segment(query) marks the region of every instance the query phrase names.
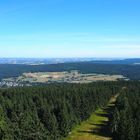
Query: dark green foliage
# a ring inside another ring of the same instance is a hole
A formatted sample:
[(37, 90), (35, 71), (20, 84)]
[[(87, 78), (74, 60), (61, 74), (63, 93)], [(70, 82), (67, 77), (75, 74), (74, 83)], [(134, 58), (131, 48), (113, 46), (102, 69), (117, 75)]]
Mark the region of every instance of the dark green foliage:
[(133, 83), (132, 83), (128, 86), (125, 88), (124, 88), (122, 92), (118, 98), (116, 103), (116, 107), (113, 114), (112, 127), (112, 131), (114, 135), (114, 139), (117, 140), (140, 140), (140, 82), (135, 82)]
[(98, 107), (106, 105), (111, 96), (115, 95), (121, 88), (123, 84), (115, 82), (107, 82), (105, 83), (79, 84), (56, 84), (39, 87), (10, 88), (8, 89), (0, 89), (0, 139), (3, 140), (58, 140), (68, 135), (72, 128), (74, 126), (82, 121), (87, 119), (90, 115)]
[(111, 121), (111, 126), (114, 137), (114, 139), (119, 140), (140, 140), (140, 86), (140, 82), (123, 82), (102, 82), (87, 84), (52, 84), (45, 86), (17, 88), (0, 89), (0, 139), (3, 140), (58, 140), (68, 135), (68, 134), (75, 125), (81, 123), (81, 121), (86, 120), (90, 115), (93, 112), (99, 107), (105, 106), (108, 102), (110, 98), (116, 94), (121, 91), (120, 95), (117, 100), (115, 109), (113, 113), (113, 117)]

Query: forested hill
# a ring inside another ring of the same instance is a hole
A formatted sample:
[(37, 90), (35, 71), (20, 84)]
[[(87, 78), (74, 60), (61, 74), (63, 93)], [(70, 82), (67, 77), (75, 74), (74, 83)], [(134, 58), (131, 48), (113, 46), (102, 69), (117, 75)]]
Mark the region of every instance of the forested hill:
[(134, 65), (140, 64), (140, 58), (134, 58), (132, 59), (127, 59), (113, 60), (100, 60), (92, 61), (92, 63), (103, 64), (121, 64)]
[(120, 91), (121, 87), (124, 86), (120, 83), (114, 82), (108, 82), (106, 83), (79, 84), (55, 84), (42, 87), (30, 87), (18, 88), (0, 89), (0, 139), (3, 140), (58, 140), (68, 135), (71, 130), (75, 125), (80, 123), (81, 121), (85, 120), (99, 107), (105, 106), (108, 102), (110, 98)]
[(132, 80), (140, 80), (140, 65), (136, 65), (116, 64), (95, 64), (92, 62), (80, 62), (78, 63), (64, 63), (58, 64), (40, 65), (26, 65), (8, 64), (1, 64), (0, 67), (0, 79), (5, 78), (13, 77), (18, 76), (25, 72), (57, 72), (74, 70), (78, 70), (83, 73), (89, 73), (106, 74), (120, 74)]
[[(26, 87), (20, 88), (22, 87), (4, 89), (0, 89), (0, 140), (61, 140), (69, 134), (74, 126), (80, 123), (85, 120), (98, 108), (106, 106), (111, 97), (119, 93), (121, 94), (117, 100), (116, 107), (114, 111), (112, 120), (111, 121), (111, 127), (115, 138), (121, 140), (140, 140), (140, 111), (139, 107), (140, 103), (140, 82), (133, 81), (125, 82), (120, 81), (118, 82), (101, 82), (86, 84), (51, 84), (46, 86)], [(122, 93), (122, 87), (127, 87)]]

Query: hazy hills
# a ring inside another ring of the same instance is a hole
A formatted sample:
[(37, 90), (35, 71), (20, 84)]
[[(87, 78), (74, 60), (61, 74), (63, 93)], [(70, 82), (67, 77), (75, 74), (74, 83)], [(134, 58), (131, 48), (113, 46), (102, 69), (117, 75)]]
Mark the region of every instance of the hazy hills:
[(102, 64), (140, 64), (140, 58), (128, 59), (121, 59), (105, 58), (0, 58), (0, 64), (20, 64), (33, 65), (50, 64), (66, 63), (85, 62), (90, 62)]

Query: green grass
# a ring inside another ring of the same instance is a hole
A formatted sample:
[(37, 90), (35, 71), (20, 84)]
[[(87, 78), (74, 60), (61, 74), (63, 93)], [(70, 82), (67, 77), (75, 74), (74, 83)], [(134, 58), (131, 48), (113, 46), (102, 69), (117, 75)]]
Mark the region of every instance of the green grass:
[[(104, 136), (98, 133), (95, 132), (100, 130), (98, 129), (100, 129), (102, 124), (104, 123), (102, 122), (106, 122), (108, 121), (108, 117), (104, 116), (102, 116), (108, 113), (105, 110), (105, 108), (101, 109), (102, 108), (98, 109), (93, 113), (89, 119), (85, 121), (73, 128), (72, 132), (69, 134), (70, 135), (63, 140), (111, 140), (111, 138), (106, 136)], [(116, 96), (112, 98), (111, 99), (107, 107), (106, 108), (110, 106), (113, 106), (112, 102), (114, 102), (116, 100), (117, 96)]]

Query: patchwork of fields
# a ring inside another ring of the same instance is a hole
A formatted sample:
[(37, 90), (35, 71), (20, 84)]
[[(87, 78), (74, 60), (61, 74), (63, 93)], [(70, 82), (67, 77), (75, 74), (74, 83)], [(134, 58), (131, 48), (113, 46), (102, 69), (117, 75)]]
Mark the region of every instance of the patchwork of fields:
[(73, 71), (69, 71), (71, 72), (66, 71), (62, 72), (45, 72), (29, 73), (24, 73), (20, 76), (15, 78), (11, 78), (3, 79), (3, 81), (7, 81), (19, 83), (27, 82), (28, 83), (52, 83), (56, 82), (61, 83), (61, 82), (72, 83), (87, 83), (99, 81), (116, 81), (121, 79), (126, 80), (126, 78), (124, 76), (120, 75), (111, 75), (99, 74), (91, 73), (87, 74), (79, 73), (79, 72), (75, 70)]

